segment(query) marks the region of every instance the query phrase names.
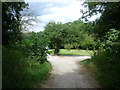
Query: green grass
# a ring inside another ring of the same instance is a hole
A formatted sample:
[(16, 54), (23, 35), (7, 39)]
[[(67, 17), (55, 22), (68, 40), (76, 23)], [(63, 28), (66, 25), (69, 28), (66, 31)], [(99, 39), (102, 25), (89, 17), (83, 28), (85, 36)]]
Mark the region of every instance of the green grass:
[(32, 68), (28, 68), (29, 74), (30, 74), (29, 79), (29, 84), (28, 82), (29, 87), (32, 87), (37, 88), (41, 87), (41, 84), (46, 81), (49, 77), (50, 75), (50, 71), (52, 68), (51, 64), (48, 62), (43, 63), (45, 64), (40, 64), (36, 62), (32, 62), (28, 63), (32, 65), (29, 66)]
[[(71, 50), (67, 49), (60, 49), (59, 55), (73, 55), (86, 56), (90, 56), (94, 53), (93, 52), (92, 50), (84, 50), (70, 49)], [(54, 51), (54, 49), (51, 49), (49, 51), (52, 55)]]
[(91, 59), (86, 59), (82, 61), (79, 63), (83, 65), (86, 67), (88, 67), (91, 62)]
[(120, 80), (120, 75), (119, 77), (120, 73), (120, 64), (119, 60), (120, 52), (119, 53), (117, 52), (119, 54), (114, 53), (114, 51), (108, 52), (110, 51), (101, 51), (97, 52), (94, 56), (93, 55), (91, 59), (87, 59), (83, 61), (82, 61), (79, 63), (86, 67), (89, 71), (91, 71), (96, 78), (97, 82), (98, 81), (100, 85), (100, 87), (105, 88), (119, 88)]
[(93, 75), (95, 75), (97, 71), (97, 69), (93, 63), (91, 59), (86, 59), (82, 61), (81, 60), (80, 64), (87, 68), (90, 72), (92, 72)]
[(97, 69), (96, 77), (98, 81), (101, 85), (103, 88), (109, 88), (107, 87), (112, 88), (119, 88), (120, 82), (120, 75), (119, 77), (120, 73), (120, 56), (119, 58), (120, 54), (120, 47), (118, 48), (117, 46), (115, 49), (115, 47), (110, 51), (102, 51), (102, 50), (100, 51), (91, 58)]
[[(95, 77), (98, 82), (99, 83), (99, 80), (97, 78), (98, 74), (99, 76), (98, 71), (96, 67), (93, 63), (91, 59), (86, 59), (82, 61), (79, 63), (89, 70), (94, 77)], [(101, 84), (99, 84), (99, 86), (100, 88), (101, 86)]]
[(28, 58), (30, 57), (25, 58), (20, 51), (15, 50), (3, 49), (3, 53), (2, 60), (3, 58), (2, 67), (3, 65), (2, 70), (3, 68), (2, 75), (3, 75), (2, 78), (3, 82), (2, 80), (2, 87), (5, 88), (31, 88), (38, 87), (36, 88), (40, 87), (41, 83), (42, 83), (48, 79), (50, 75), (50, 73), (49, 73), (52, 68), (51, 64), (47, 61), (43, 64), (41, 64), (37, 61), (34, 59)]

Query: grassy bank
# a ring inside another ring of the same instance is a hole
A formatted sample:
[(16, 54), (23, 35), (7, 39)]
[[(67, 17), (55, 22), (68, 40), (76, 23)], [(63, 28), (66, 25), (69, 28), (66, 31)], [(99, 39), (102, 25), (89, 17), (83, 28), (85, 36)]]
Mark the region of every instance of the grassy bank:
[(83, 61), (80, 62), (80, 64), (82, 64), (84, 66), (94, 74), (92, 75), (94, 75), (101, 86), (103, 88), (119, 88), (120, 80), (120, 76), (119, 78), (120, 72), (120, 68), (119, 55), (120, 53), (116, 54), (114, 52), (100, 51), (98, 53), (93, 56), (92, 57), (91, 59), (87, 59)]
[(30, 87), (37, 88), (41, 87), (41, 84), (46, 81), (47, 81), (50, 75), (50, 71), (52, 68), (51, 64), (49, 63), (51, 62), (46, 62), (43, 64), (39, 64), (38, 62), (34, 63), (36, 62), (32, 62), (30, 63), (31, 67), (31, 69), (30, 67), (28, 71), (29, 71), (30, 78), (29, 76), (29, 81), (27, 81), (29, 86)]
[(93, 63), (91, 59), (88, 59), (81, 61), (80, 64), (87, 68), (90, 72), (93, 72), (91, 73), (95, 76), (97, 72), (97, 69)]
[[(37, 65), (34, 69), (31, 69), (31, 73), (30, 71), (31, 77), (34, 79), (29, 81), (31, 81), (31, 85), (33, 85), (33, 87), (37, 88), (41, 87), (41, 84), (46, 81), (47, 81), (50, 75), (50, 71), (52, 68), (51, 64), (48, 62), (43, 63), (45, 64), (41, 64)], [(30, 85), (30, 84), (29, 83), (29, 85)]]
[[(71, 50), (67, 49), (60, 49), (59, 55), (75, 55), (84, 56), (88, 55), (86, 56), (90, 56), (94, 53), (93, 52), (92, 50), (84, 50), (70, 49)], [(49, 51), (52, 55), (54, 53), (54, 49), (50, 49)]]
[(4, 49), (2, 55), (3, 53), (2, 60), (3, 58), (2, 65), (3, 66), (2, 69), (3, 69), (2, 76), (2, 87), (5, 88), (29, 88), (40, 87), (41, 83), (47, 80), (50, 74), (51, 73), (49, 73), (52, 68), (50, 63), (47, 61), (43, 64), (41, 64), (33, 58), (34, 59), (27, 57), (29, 58), (25, 58), (23, 54), (19, 51), (15, 50)]

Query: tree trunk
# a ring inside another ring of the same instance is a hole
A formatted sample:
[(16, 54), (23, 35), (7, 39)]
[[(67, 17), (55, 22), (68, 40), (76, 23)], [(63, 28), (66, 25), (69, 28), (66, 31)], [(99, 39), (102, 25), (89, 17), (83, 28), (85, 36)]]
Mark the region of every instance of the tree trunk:
[(58, 55), (59, 51), (59, 48), (55, 48), (54, 50), (54, 54), (57, 55)]

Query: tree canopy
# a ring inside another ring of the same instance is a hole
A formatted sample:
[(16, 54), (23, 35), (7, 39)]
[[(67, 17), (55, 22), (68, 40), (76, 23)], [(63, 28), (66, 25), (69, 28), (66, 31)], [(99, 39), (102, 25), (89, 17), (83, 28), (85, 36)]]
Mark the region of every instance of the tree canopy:
[(2, 2), (2, 33), (3, 41), (3, 45), (8, 46), (8, 42), (9, 44), (11, 40), (13, 42), (18, 42), (21, 38), (21, 23), (20, 23), (22, 16), (21, 18), (21, 14), (24, 8), (28, 6), (27, 5), (25, 2)]
[(84, 17), (83, 18), (91, 16), (95, 14), (101, 13), (99, 14), (101, 14), (100, 19), (98, 19), (94, 22), (95, 24), (95, 29), (94, 31), (100, 38), (103, 34), (104, 36), (106, 32), (110, 30), (109, 29), (113, 28), (117, 30), (120, 30), (120, 19), (119, 21), (120, 17), (120, 11), (119, 13), (120, 7), (120, 2), (94, 2), (96, 3), (90, 2), (86, 2), (88, 3), (84, 3), (84, 6), (88, 8), (88, 11), (83, 12)]
[(92, 28), (89, 24), (84, 24), (81, 20), (77, 20), (73, 22), (69, 22), (64, 24), (57, 22), (59, 23), (54, 22), (50, 22), (45, 26), (45, 30), (43, 32), (45, 36), (49, 41), (49, 46), (50, 48), (54, 48), (55, 50), (56, 55), (58, 53), (60, 48), (65, 48), (69, 49), (74, 48), (78, 49), (81, 48), (87, 49), (85, 48), (92, 48), (94, 44), (95, 44), (93, 35), (88, 33), (92, 31), (89, 30)]

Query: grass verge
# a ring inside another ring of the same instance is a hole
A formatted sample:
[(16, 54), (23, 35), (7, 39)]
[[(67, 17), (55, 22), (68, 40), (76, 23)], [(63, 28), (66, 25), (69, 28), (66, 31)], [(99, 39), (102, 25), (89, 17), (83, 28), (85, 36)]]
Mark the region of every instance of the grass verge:
[(2, 60), (3, 58), (2, 67), (3, 65), (2, 70), (2, 88), (31, 88), (40, 87), (41, 83), (45, 81), (49, 78), (50, 74), (51, 73), (49, 73), (52, 68), (51, 64), (47, 61), (43, 64), (41, 64), (37, 61), (34, 59), (28, 58), (30, 57), (26, 58), (25, 58), (23, 54), (19, 51), (15, 50), (4, 49), (3, 51)]
[(94, 77), (97, 73), (97, 69), (93, 63), (91, 59), (86, 59), (82, 61), (81, 60), (80, 64), (87, 68), (91, 73), (92, 71), (92, 74)]
[(52, 68), (51, 64), (49, 63), (51, 62), (46, 61), (48, 62), (42, 63), (44, 64), (39, 64), (37, 61), (36, 63), (34, 62), (35, 63), (31, 62), (29, 63), (31, 68), (28, 68), (29, 74), (30, 75), (29, 77), (29, 81), (28, 84), (30, 88), (32, 85), (32, 88), (37, 88), (41, 87), (41, 84), (48, 80), (49, 76), (50, 76), (50, 72)]
[[(90, 56), (94, 53), (93, 52), (92, 50), (84, 50), (70, 49), (71, 50), (67, 49), (60, 49), (59, 55), (73, 55), (86, 56)], [(51, 49), (49, 51), (52, 55), (54, 51), (54, 49)]]
[(119, 78), (120, 72), (120, 65), (119, 58), (119, 54), (115, 54), (114, 52), (103, 51), (102, 51), (97, 52), (94, 56), (93, 55), (91, 59), (87, 59), (83, 61), (80, 62), (80, 64), (81, 64), (87, 68), (87, 69), (91, 71), (96, 78), (99, 83), (101, 88), (119, 88), (120, 80), (120, 76)]

